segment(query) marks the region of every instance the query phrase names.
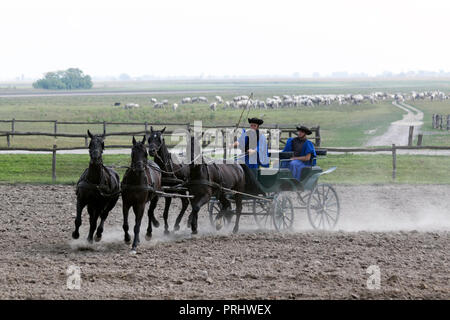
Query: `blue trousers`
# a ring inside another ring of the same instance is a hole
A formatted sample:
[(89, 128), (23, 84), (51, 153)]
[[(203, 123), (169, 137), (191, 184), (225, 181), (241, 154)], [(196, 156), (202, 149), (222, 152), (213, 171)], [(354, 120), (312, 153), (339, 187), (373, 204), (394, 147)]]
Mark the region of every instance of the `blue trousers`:
[(294, 178), (295, 178), (300, 181), (301, 176), (301, 172), (304, 167), (309, 167), (308, 165), (304, 164), (305, 163), (299, 160), (293, 160), (289, 162), (289, 168)]

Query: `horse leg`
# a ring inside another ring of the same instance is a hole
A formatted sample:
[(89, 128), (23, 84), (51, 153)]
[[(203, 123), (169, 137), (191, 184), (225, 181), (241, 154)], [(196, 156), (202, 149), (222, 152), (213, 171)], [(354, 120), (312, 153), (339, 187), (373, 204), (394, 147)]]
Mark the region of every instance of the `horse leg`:
[(79, 199), (77, 199), (77, 213), (75, 221), (75, 230), (72, 234), (72, 238), (74, 239), (78, 239), (79, 237), (79, 227), (81, 226), (82, 222), (82, 211), (86, 204)]
[(126, 244), (130, 244), (131, 240), (130, 236), (128, 232), (129, 228), (128, 221), (128, 215), (130, 207), (130, 205), (129, 204), (124, 202), (123, 205), (123, 224), (124, 236), (124, 240)]
[(197, 199), (194, 198), (194, 199), (191, 204), (192, 206), (192, 210), (190, 218), (191, 220), (191, 226), (192, 234), (197, 234), (198, 232), (197, 228), (198, 226), (198, 213), (200, 209), (203, 205), (209, 201), (210, 197), (208, 194), (206, 194)]
[(101, 220), (100, 224), (97, 228), (95, 240), (97, 242), (101, 240), (103, 231), (104, 229), (104, 223), (109, 213), (114, 207), (118, 199), (118, 196), (108, 202), (104, 210), (101, 214), (100, 216)]
[(235, 195), (236, 211), (236, 218), (235, 225), (233, 231), (233, 233), (237, 233), (239, 228), (239, 222), (242, 210), (242, 196), (238, 194)]
[(165, 206), (163, 215), (164, 221), (164, 225), (165, 231), (164, 229), (164, 234), (167, 235), (170, 233), (168, 229), (169, 229), (168, 222), (167, 223), (168, 218), (168, 214), (172, 199), (170, 197), (166, 197), (168, 198), (165, 198)]
[[(159, 198), (156, 196), (154, 196), (150, 203), (150, 205), (148, 211), (148, 225), (145, 237), (145, 238), (148, 242), (151, 238), (152, 236), (152, 222), (155, 227), (158, 227), (159, 227), (159, 222), (155, 219), (154, 215), (154, 211), (155, 209)], [(155, 221), (157, 222), (157, 226), (155, 226), (154, 220)]]
[(148, 211), (149, 225), (150, 233), (150, 237), (151, 235), (152, 229), (150, 225), (151, 222), (155, 228), (158, 228), (160, 224), (156, 218), (155, 219), (154, 211), (157, 205), (159, 198), (158, 196), (154, 196), (151, 201)]
[(145, 208), (145, 203), (143, 204), (135, 205), (133, 206), (133, 210), (135, 214), (135, 219), (134, 234), (134, 238), (132, 246), (132, 251), (136, 251), (137, 246), (140, 242), (139, 236), (141, 221), (142, 223), (142, 218), (144, 214)]
[(91, 245), (93, 242), (93, 236), (97, 226), (97, 222), (99, 214), (99, 209), (97, 208), (91, 207), (93, 206), (88, 205), (88, 210), (90, 223), (90, 227), (88, 236), (87, 240)]
[(174, 230), (177, 231), (181, 228), (180, 227), (179, 225), (184, 214), (189, 204), (189, 200), (185, 198), (181, 198), (182, 204), (182, 208), (179, 214), (176, 219), (175, 225), (174, 226)]
[(220, 193), (219, 198), (218, 196), (221, 205), (221, 209), (217, 216), (216, 217), (216, 230), (220, 230), (222, 227), (222, 218), (225, 212), (226, 213), (227, 213), (231, 206), (231, 204), (230, 202), (226, 197), (224, 193)]

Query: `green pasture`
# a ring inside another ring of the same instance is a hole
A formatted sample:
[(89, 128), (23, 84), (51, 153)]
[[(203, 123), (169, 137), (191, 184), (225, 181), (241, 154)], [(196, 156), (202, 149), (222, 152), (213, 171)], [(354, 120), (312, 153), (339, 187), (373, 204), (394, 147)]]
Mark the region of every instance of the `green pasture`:
[[(134, 96), (86, 96), (62, 97), (0, 98), (0, 119), (21, 119), (100, 122), (147, 122), (155, 124), (157, 128), (161, 128), (158, 123), (192, 123), (196, 120), (201, 120), (204, 125), (210, 126), (228, 124), (233, 127), (241, 116), (242, 110), (223, 110), (220, 106), (216, 112), (211, 111), (208, 104), (181, 105), (180, 100), (185, 95), (176, 95), (157, 97), (159, 99), (167, 98), (170, 104), (163, 109), (154, 109), (150, 101), (151, 95), (138, 95)], [(388, 127), (390, 122), (401, 119), (403, 111), (392, 106), (390, 102), (384, 101), (376, 104), (365, 103), (360, 105), (343, 105), (317, 106), (313, 108), (304, 107), (273, 110), (250, 110), (250, 113), (244, 112), (241, 125), (248, 126), (245, 117), (262, 117), (266, 123), (289, 125), (304, 124), (310, 126), (321, 126), (322, 146), (339, 146), (343, 147), (362, 146), (372, 136), (366, 132), (374, 132), (381, 135)], [(53, 143), (60, 147), (69, 147), (84, 146), (84, 138), (58, 138), (38, 136), (14, 136), (11, 140), (11, 147), (52, 147)], [(101, 133), (103, 129), (102, 124), (82, 125), (66, 125), (58, 124), (58, 133), (70, 133), (85, 134), (88, 128), (95, 133)], [(15, 130), (21, 132), (44, 132), (53, 133), (53, 123), (24, 123), (16, 122)], [(107, 125), (107, 132), (140, 131), (144, 130), (144, 126), (120, 125)], [(124, 144), (129, 144), (132, 137), (108, 137), (106, 143), (111, 145)], [(125, 109), (113, 106), (115, 101), (124, 103), (133, 102), (142, 105), (139, 109)], [(0, 123), (0, 131), (11, 131), (11, 123)], [(6, 138), (0, 136), (0, 147), (7, 147)], [(175, 102), (179, 104), (178, 109), (174, 112), (170, 106)], [(268, 95), (254, 97), (264, 100)], [(206, 95), (211, 102), (215, 94), (211, 96)], [(234, 95), (223, 99), (231, 99)], [(171, 126), (172, 130), (178, 126)]]
[[(180, 101), (183, 97), (204, 96), (211, 102), (217, 94), (225, 100), (230, 100), (237, 95), (254, 93), (254, 99), (265, 100), (268, 96), (288, 94), (365, 93), (380, 91), (391, 93), (430, 90), (441, 90), (448, 93), (450, 86), (450, 82), (443, 80), (380, 80), (376, 79), (354, 80), (324, 80), (263, 79), (259, 80), (194, 80), (107, 82), (96, 82), (91, 92), (102, 92), (102, 95), (78, 96), (0, 97), (0, 119), (21, 119), (96, 122), (148, 122), (160, 129), (162, 123), (192, 123), (196, 120), (201, 120), (206, 126), (225, 125), (235, 126), (241, 114), (242, 110), (223, 110), (220, 105), (215, 113), (209, 109), (209, 103), (181, 105)], [(266, 123), (289, 125), (303, 124), (309, 126), (321, 125), (322, 147), (362, 147), (371, 137), (383, 134), (392, 122), (401, 119), (404, 112), (393, 106), (390, 101), (381, 101), (375, 104), (318, 106), (311, 108), (303, 107), (272, 110), (250, 110), (249, 116), (262, 117)], [(450, 114), (450, 100), (440, 102), (418, 101), (410, 103), (425, 112), (423, 145), (450, 145), (449, 132), (431, 129), (431, 113)], [(79, 147), (84, 145), (84, 138), (59, 138), (40, 136), (15, 136), (11, 138), (11, 147), (36, 148), (50, 148), (55, 144), (59, 147)], [(94, 133), (101, 133), (104, 127), (100, 124), (80, 125), (66, 125), (58, 124), (58, 133), (68, 133), (85, 134), (88, 128)], [(53, 133), (53, 123), (15, 123), (15, 131)], [(15, 89), (10, 85), (0, 83), (0, 93), (37, 93), (46, 91), (31, 89), (31, 85), (22, 84)], [(107, 125), (107, 132), (140, 131), (144, 130), (144, 126), (124, 125)], [(106, 145), (130, 145), (131, 137), (111, 137), (106, 138)], [(170, 104), (163, 109), (154, 109), (150, 100), (153, 97), (160, 100), (167, 99)], [(141, 107), (137, 109), (126, 110), (121, 107), (114, 107), (114, 102), (129, 103), (138, 103)], [(0, 131), (11, 131), (11, 123), (0, 123)], [(6, 137), (0, 137), (0, 148), (7, 146)], [(171, 106), (174, 102), (179, 104), (178, 110), (173, 112)], [(247, 126), (245, 111), (241, 125)], [(177, 125), (168, 128), (175, 129)]]
[[(337, 184), (382, 184), (397, 183), (420, 184), (450, 184), (450, 156), (397, 155), (397, 177), (395, 181), (392, 180), (392, 155), (363, 155), (341, 154), (339, 155), (329, 155), (318, 160), (318, 165), (325, 169), (337, 165), (337, 170), (330, 174), (321, 177), (319, 181)], [(46, 154), (0, 154), (0, 183), (23, 183), (52, 184), (51, 163), (51, 154)], [(61, 154), (56, 156), (56, 183), (67, 184), (74, 184), (88, 165), (90, 156), (85, 155)], [(130, 155), (104, 155), (104, 165), (127, 166), (130, 162)], [(117, 169), (122, 178), (125, 169)]]

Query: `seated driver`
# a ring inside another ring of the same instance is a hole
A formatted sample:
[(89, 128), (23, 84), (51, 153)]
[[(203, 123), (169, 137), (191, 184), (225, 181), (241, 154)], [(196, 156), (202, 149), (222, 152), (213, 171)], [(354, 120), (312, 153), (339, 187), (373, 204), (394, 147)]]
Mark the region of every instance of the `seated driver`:
[(313, 132), (310, 129), (304, 126), (297, 126), (298, 136), (294, 138), (289, 138), (282, 152), (294, 152), (293, 157), (288, 161), (283, 161), (280, 167), (285, 168), (289, 168), (292, 173), (293, 177), (300, 181), (301, 176), (301, 172), (304, 167), (310, 167), (316, 165), (316, 152), (313, 143), (307, 139), (307, 135), (309, 135)]

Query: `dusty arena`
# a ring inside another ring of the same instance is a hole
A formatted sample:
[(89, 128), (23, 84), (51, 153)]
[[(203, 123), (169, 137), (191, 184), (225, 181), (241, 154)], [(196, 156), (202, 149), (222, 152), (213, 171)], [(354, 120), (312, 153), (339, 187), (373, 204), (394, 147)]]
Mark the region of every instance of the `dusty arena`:
[[(187, 214), (184, 218), (181, 231), (164, 236), (162, 226), (155, 230), (152, 241), (145, 241), (144, 237), (136, 255), (130, 254), (130, 247), (123, 242), (121, 200), (108, 217), (102, 241), (91, 245), (87, 244), (88, 214), (84, 211), (80, 239), (74, 240), (70, 237), (74, 227), (76, 197), (73, 186), (0, 185), (0, 299), (336, 299), (450, 299), (450, 185), (401, 185), (335, 186), (341, 201), (341, 217), (334, 232), (319, 232), (311, 230), (305, 212), (297, 212), (294, 230), (286, 233), (258, 230), (252, 217), (242, 217), (239, 234), (234, 235), (228, 230), (214, 231), (210, 228), (206, 210), (202, 209), (199, 221), (199, 235), (192, 237), (186, 226)], [(69, 266), (81, 267), (81, 289), (68, 290), (67, 285)], [(368, 267), (374, 265), (380, 269), (380, 289), (368, 288)], [(180, 205), (180, 200), (174, 200), (170, 217), (171, 230)], [(163, 223), (161, 215), (164, 201), (158, 203), (158, 220)], [(134, 226), (134, 215), (130, 212), (130, 227)], [(145, 217), (143, 228), (148, 224)]]

